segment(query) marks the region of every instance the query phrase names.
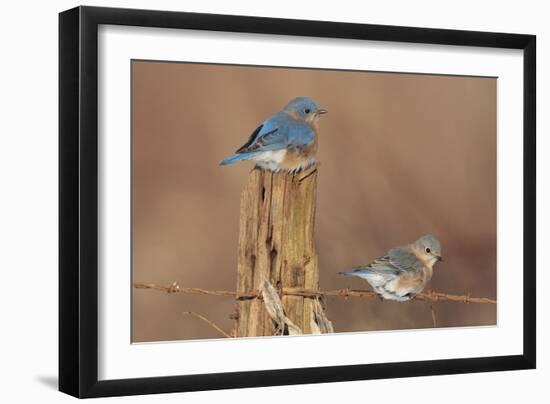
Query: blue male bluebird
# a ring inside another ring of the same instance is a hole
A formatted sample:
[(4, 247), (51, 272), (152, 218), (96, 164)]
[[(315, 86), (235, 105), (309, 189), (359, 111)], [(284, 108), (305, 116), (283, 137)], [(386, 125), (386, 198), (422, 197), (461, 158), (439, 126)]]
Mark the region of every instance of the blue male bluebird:
[(366, 280), (381, 298), (400, 301), (406, 301), (413, 298), (422, 291), (433, 275), (433, 266), (438, 261), (442, 261), (440, 243), (433, 235), (424, 235), (414, 242), (406, 246), (393, 247), (383, 256), (364, 266), (354, 267), (351, 271), (338, 273), (344, 275), (356, 276)]
[(282, 111), (276, 113), (263, 122), (250, 136), (247, 142), (242, 146), (231, 156), (220, 162), (220, 165), (227, 165), (243, 160), (252, 160), (260, 167), (264, 169), (277, 172), (282, 171), (297, 172), (310, 166), (316, 162), (317, 142), (317, 131), (319, 116), (327, 112), (325, 109), (319, 108), (313, 100), (307, 97), (297, 97), (289, 102)]

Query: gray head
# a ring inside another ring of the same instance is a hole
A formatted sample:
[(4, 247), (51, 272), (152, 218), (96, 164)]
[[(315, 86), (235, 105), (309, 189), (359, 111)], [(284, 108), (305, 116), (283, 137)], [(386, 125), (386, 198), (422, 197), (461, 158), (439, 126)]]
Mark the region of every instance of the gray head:
[(312, 99), (308, 97), (297, 97), (292, 100), (284, 107), (283, 111), (294, 114), (303, 119), (308, 121), (313, 119), (319, 115), (327, 112), (327, 110), (318, 107), (316, 103)]
[(442, 261), (442, 255), (441, 244), (433, 235), (429, 234), (421, 237), (413, 243), (421, 253), (426, 256), (429, 261)]

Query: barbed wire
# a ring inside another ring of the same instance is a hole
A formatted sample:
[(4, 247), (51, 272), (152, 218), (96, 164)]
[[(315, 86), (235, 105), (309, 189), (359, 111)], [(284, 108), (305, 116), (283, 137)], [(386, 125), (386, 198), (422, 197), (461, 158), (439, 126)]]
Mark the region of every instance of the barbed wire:
[[(252, 291), (248, 293), (238, 293), (234, 291), (218, 290), (209, 290), (201, 288), (191, 287), (181, 287), (177, 281), (169, 285), (162, 285), (151, 283), (134, 282), (134, 288), (139, 289), (147, 289), (161, 291), (168, 293), (182, 293), (232, 297), (241, 300), (261, 298), (261, 292), (257, 291)], [(368, 298), (379, 297), (374, 292), (366, 290), (344, 289), (320, 291), (315, 291), (292, 288), (284, 288), (278, 292), (284, 295), (310, 297), (355, 297)], [(473, 297), (469, 295), (456, 295), (432, 291), (428, 291), (416, 295), (415, 299), (419, 300), (435, 302), (436, 301), (452, 301), (466, 303), (489, 304), (496, 304), (496, 300), (484, 297)]]

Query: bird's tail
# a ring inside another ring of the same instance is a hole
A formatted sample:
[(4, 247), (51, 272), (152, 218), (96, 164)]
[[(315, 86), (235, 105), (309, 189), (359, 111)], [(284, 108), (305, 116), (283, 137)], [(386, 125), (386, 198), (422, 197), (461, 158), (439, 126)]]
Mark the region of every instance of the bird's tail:
[(350, 276), (356, 275), (357, 274), (353, 272), (355, 271), (341, 271), (343, 272), (338, 272), (339, 275)]
[(232, 164), (239, 161), (248, 159), (250, 157), (248, 154), (240, 153), (238, 154), (234, 154), (223, 160), (218, 164), (223, 165), (227, 165)]

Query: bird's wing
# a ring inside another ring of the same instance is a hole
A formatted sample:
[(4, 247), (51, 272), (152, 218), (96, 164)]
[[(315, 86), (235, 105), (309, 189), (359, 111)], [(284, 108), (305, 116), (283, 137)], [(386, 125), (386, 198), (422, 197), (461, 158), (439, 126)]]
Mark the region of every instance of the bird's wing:
[(396, 267), (403, 271), (410, 272), (416, 272), (419, 266), (420, 262), (418, 258), (409, 247), (395, 247), (390, 250), (387, 254), (388, 259), (391, 264)]
[(269, 131), (264, 130), (264, 124), (262, 124), (252, 133), (246, 143), (237, 149), (235, 153), (246, 153), (255, 151), (266, 146), (270, 143), (272, 139), (276, 138), (276, 135), (279, 130), (277, 127)]
[(236, 151), (236, 153), (247, 153), (261, 151), (267, 151), (280, 150), (286, 148), (288, 144), (289, 123), (287, 121), (286, 114), (279, 113), (268, 119), (251, 134), (247, 142)]
[(387, 278), (392, 278), (400, 274), (403, 270), (396, 266), (390, 261), (388, 256), (383, 256), (366, 265), (352, 268), (351, 274), (375, 274), (380, 275)]
[(385, 256), (377, 259), (367, 265), (355, 267), (350, 271), (342, 274), (356, 276), (369, 280), (369, 282), (375, 282), (381, 285), (398, 276), (402, 271), (390, 262), (387, 256)]
[(352, 273), (368, 273), (380, 275), (389, 279), (399, 275), (404, 272), (412, 272), (416, 271), (418, 259), (410, 249), (406, 247), (395, 247), (389, 251), (386, 255), (376, 259), (367, 265), (352, 268)]
[(286, 149), (290, 146), (303, 146), (309, 144), (314, 138), (315, 134), (313, 130), (309, 125), (297, 121), (286, 113), (277, 113), (262, 124), (251, 134), (247, 142), (236, 151), (236, 153), (246, 153), (262, 151), (270, 151)]

